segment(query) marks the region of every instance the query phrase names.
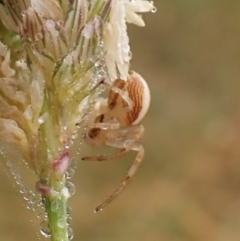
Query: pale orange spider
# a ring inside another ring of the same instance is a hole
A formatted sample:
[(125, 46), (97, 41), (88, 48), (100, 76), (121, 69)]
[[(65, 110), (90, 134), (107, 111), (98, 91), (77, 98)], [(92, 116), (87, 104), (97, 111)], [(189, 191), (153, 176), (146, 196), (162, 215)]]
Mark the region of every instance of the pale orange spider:
[(143, 78), (134, 71), (129, 71), (128, 80), (116, 79), (111, 87), (108, 98), (106, 99), (99, 99), (96, 103), (93, 109), (93, 114), (89, 120), (84, 138), (87, 142), (93, 146), (100, 146), (105, 145), (121, 149), (118, 153), (112, 154), (93, 156), (86, 156), (81, 159), (85, 161), (101, 161), (110, 160), (122, 157), (125, 154), (131, 150), (137, 151), (138, 153), (126, 176), (119, 187), (114, 191), (112, 195), (96, 207), (95, 212), (101, 210), (121, 193), (129, 183), (136, 172), (144, 156), (144, 149), (142, 145), (138, 143), (139, 139), (143, 136), (144, 130), (143, 125), (139, 124), (147, 112), (150, 104), (150, 92), (147, 84)]

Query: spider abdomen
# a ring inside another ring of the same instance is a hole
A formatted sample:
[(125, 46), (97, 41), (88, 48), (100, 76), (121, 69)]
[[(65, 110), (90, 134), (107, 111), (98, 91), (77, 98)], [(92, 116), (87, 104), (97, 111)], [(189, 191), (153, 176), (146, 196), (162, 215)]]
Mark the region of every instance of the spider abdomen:
[(108, 106), (112, 113), (119, 121), (123, 126), (135, 125), (139, 123), (147, 113), (150, 103), (150, 92), (147, 84), (145, 80), (140, 75), (133, 71), (130, 71), (127, 81), (120, 79), (115, 80), (113, 87), (109, 94), (108, 102)]

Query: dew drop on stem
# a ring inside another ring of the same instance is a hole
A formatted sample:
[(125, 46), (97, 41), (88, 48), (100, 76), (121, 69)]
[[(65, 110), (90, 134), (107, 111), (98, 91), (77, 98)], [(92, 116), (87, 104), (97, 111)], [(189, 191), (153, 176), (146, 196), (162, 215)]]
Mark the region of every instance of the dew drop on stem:
[(72, 217), (68, 216), (70, 217), (67, 217), (67, 224), (70, 225), (72, 221)]
[(59, 219), (57, 225), (59, 226), (57, 227), (64, 228), (65, 226), (65, 219), (63, 218), (61, 219)]
[(53, 200), (51, 203), (51, 209), (53, 212), (57, 212), (59, 208), (59, 204), (58, 200)]
[(68, 230), (68, 239), (69, 241), (73, 239), (74, 235), (73, 229), (69, 227)]
[(67, 207), (67, 216), (69, 217), (71, 214), (72, 208), (71, 207)]
[(51, 235), (48, 222), (45, 220), (41, 222), (40, 227), (40, 232), (45, 238), (46, 236), (46, 238), (51, 236)]
[(71, 179), (74, 175), (75, 174), (75, 170), (72, 168), (68, 168), (65, 175), (66, 177), (66, 179)]
[(66, 188), (67, 188), (69, 193), (71, 196), (75, 194), (75, 189), (76, 191), (75, 186), (73, 183), (69, 182), (66, 183)]

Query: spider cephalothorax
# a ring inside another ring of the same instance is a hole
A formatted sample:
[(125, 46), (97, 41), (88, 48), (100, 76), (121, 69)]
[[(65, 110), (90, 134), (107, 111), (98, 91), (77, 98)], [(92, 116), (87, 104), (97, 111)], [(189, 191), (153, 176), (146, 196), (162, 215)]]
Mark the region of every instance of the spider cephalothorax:
[(115, 154), (100, 155), (98, 156), (88, 156), (81, 159), (87, 161), (94, 160), (101, 161), (110, 160), (122, 157), (125, 154), (131, 150), (137, 151), (138, 153), (126, 176), (119, 187), (115, 190), (111, 196), (102, 203), (96, 207), (95, 211), (99, 211), (105, 206), (117, 197), (128, 184), (132, 178), (143, 159), (144, 153), (144, 149), (142, 145), (137, 142), (142, 136), (144, 132), (144, 128), (143, 125), (139, 124), (147, 112), (150, 104), (150, 94), (148, 86), (144, 79), (140, 75), (133, 71), (130, 70), (128, 80), (116, 79), (111, 87), (107, 100), (105, 99), (99, 99), (94, 107), (93, 111), (92, 122), (88, 123), (85, 138), (88, 143), (94, 146), (100, 146), (105, 145), (121, 149)]

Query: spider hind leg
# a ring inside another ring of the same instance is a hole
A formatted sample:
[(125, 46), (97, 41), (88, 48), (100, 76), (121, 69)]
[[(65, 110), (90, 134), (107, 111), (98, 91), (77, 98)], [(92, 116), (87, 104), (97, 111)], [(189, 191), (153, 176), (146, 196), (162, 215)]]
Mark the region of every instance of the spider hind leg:
[(94, 212), (97, 212), (101, 210), (107, 205), (117, 198), (130, 182), (135, 174), (137, 170), (143, 159), (144, 155), (144, 149), (142, 145), (138, 143), (136, 143), (129, 149), (132, 150), (137, 151), (138, 153), (126, 176), (121, 183), (117, 189), (103, 202), (96, 207)]

